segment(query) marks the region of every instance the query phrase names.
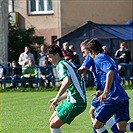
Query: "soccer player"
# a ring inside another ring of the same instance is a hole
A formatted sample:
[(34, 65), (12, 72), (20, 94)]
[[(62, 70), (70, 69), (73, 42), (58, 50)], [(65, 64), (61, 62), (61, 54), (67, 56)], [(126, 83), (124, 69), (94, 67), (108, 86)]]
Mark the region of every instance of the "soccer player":
[[(92, 73), (93, 74), (96, 87), (98, 87), (95, 89), (99, 92), (98, 90), (103, 91), (104, 89), (101, 83), (100, 82), (99, 78), (96, 72), (95, 66), (93, 58), (89, 55), (89, 52), (87, 44), (88, 44), (89, 40), (86, 40), (80, 44), (82, 55), (83, 53), (83, 57), (85, 57), (84, 64), (83, 62), (82, 66), (78, 69), (80, 73), (82, 73), (87, 70), (89, 69)], [(100, 105), (100, 101), (99, 103), (97, 96), (96, 98), (95, 94), (92, 101), (92, 105), (91, 105), (89, 113), (92, 120), (92, 124), (93, 123), (95, 118), (94, 116), (94, 112), (96, 108)], [(107, 126), (111, 129), (113, 133), (123, 133), (119, 131), (116, 125), (116, 123), (114, 119), (110, 118), (106, 123)], [(93, 128), (94, 133), (96, 133), (96, 130)]]
[(96, 68), (96, 73), (99, 75), (101, 84), (104, 88), (103, 92), (99, 93), (96, 93), (96, 97), (97, 96), (100, 103), (100, 104), (95, 110), (94, 114), (95, 118), (94, 123), (93, 125), (97, 132), (98, 133), (108, 133), (108, 132), (104, 127), (105, 123), (114, 115), (115, 115), (115, 119), (117, 123), (117, 126), (120, 131), (126, 132), (133, 131), (133, 122), (127, 122), (130, 120), (129, 111), (129, 98), (123, 87), (121, 85), (119, 80), (118, 71), (118, 67), (113, 59), (111, 58), (107, 55), (103, 53), (103, 51), (102, 47), (100, 43), (97, 39), (93, 39), (87, 42), (87, 46), (89, 51), (90, 56), (94, 59), (94, 63)]
[[(86, 109), (87, 103), (86, 98), (86, 94), (85, 85), (81, 78), (81, 75), (79, 74), (77, 69), (75, 65), (72, 63), (64, 59), (63, 58), (62, 52), (59, 46), (55, 45), (49, 45), (46, 50), (47, 50), (47, 56), (49, 61), (54, 65), (56, 65), (56, 67), (57, 73), (59, 78), (62, 82), (61, 86), (57, 94), (54, 98), (49, 101), (50, 106), (50, 110), (53, 109), (54, 109), (54, 113), (52, 115), (50, 119), (50, 127), (51, 133), (61, 133), (60, 127), (64, 124), (66, 123), (69, 124), (73, 121), (74, 118), (80, 114)], [(58, 105), (58, 104), (62, 99), (64, 101)]]

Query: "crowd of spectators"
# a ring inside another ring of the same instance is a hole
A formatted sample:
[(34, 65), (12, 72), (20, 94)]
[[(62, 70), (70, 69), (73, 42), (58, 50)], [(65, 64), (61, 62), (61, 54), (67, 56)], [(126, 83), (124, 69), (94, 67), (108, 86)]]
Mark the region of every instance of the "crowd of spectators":
[[(20, 54), (18, 61), (12, 61), (8, 69), (8, 75), (5, 67), (0, 64), (0, 79), (1, 87), (4, 88), (6, 87), (6, 82), (9, 81), (10, 81), (10, 88), (21, 88), (19, 87), (25, 88), (27, 83), (29, 83), (28, 85), (31, 87), (46, 87), (46, 88), (50, 87), (50, 86), (54, 88), (55, 86), (55, 82), (56, 78), (53, 71), (53, 67), (50, 62), (49, 63), (47, 56), (44, 54), (46, 53), (44, 45), (41, 45), (40, 50), (40, 52), (36, 60), (35, 59), (34, 55), (30, 52), (30, 47), (26, 46), (24, 49), (24, 52)], [(123, 80), (127, 79), (129, 83), (130, 76), (129, 78), (130, 73), (130, 69), (128, 65), (124, 65), (131, 63), (131, 55), (130, 51), (126, 48), (125, 42), (121, 42), (123, 43), (120, 43), (120, 49), (117, 50), (114, 57), (108, 52), (107, 47), (105, 44), (103, 47), (103, 52), (107, 54), (113, 58), (118, 62), (119, 72), (120, 76), (127, 77)], [(80, 61), (78, 55), (75, 50), (74, 45), (69, 45), (69, 43), (68, 42), (64, 42), (62, 46), (62, 53), (65, 59), (73, 63), (77, 66), (77, 69), (80, 65)]]

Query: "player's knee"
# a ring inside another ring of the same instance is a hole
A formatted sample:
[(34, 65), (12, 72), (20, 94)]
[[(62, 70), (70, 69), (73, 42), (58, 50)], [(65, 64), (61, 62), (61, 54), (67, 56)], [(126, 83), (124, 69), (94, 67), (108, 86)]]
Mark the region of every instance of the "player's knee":
[(126, 130), (126, 121), (121, 121), (117, 123), (117, 126), (118, 130), (122, 131), (120, 132), (125, 132)]
[(105, 124), (99, 121), (95, 120), (93, 124), (93, 126), (95, 129), (99, 129), (103, 127), (104, 125)]
[(50, 123), (50, 128), (58, 128), (59, 126), (58, 127), (58, 122), (52, 119)]
[(124, 126), (117, 125), (118, 130), (122, 132), (125, 132), (126, 131), (126, 127)]
[(97, 129), (101, 128), (101, 126), (97, 124), (93, 124), (93, 126), (96, 130)]
[(50, 128), (55, 128), (56, 126), (55, 127), (56, 123), (56, 122), (51, 121), (50, 124)]

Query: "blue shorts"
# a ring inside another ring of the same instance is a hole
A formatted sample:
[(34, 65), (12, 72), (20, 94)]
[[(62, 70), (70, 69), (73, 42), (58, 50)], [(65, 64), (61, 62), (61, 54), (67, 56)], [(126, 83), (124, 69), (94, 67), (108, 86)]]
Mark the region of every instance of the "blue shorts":
[(100, 121), (104, 123), (106, 123), (110, 117), (111, 118), (114, 114), (115, 118), (114, 116), (116, 122), (120, 121), (124, 121), (124, 120), (128, 121), (130, 120), (129, 113), (129, 100), (124, 100), (120, 101), (106, 101), (100, 104), (100, 106), (96, 108), (95, 112), (94, 113), (95, 118)]
[(91, 105), (95, 110), (100, 104), (99, 100), (98, 102), (98, 97), (94, 96), (92, 100), (92, 103)]

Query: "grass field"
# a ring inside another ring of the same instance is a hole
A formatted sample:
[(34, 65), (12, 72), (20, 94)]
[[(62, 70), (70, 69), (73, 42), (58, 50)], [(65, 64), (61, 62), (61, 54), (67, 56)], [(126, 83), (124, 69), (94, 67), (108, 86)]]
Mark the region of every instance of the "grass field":
[[(50, 133), (49, 128), (49, 118), (51, 115), (53, 111), (48, 111), (49, 109), (48, 101), (53, 97), (56, 95), (57, 91), (45, 91), (43, 92), (8, 92), (0, 93), (0, 133)], [(65, 125), (61, 128), (63, 133), (92, 133), (92, 129), (91, 120), (88, 114), (89, 109), (91, 102), (91, 97), (90, 95), (95, 91), (91, 90), (87, 90), (87, 94), (88, 106), (84, 113), (83, 113), (76, 118), (75, 119), (71, 124), (72, 125)], [(130, 111), (131, 119), (133, 122), (133, 90), (129, 89), (131, 90), (126, 90), (130, 97)]]

